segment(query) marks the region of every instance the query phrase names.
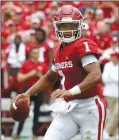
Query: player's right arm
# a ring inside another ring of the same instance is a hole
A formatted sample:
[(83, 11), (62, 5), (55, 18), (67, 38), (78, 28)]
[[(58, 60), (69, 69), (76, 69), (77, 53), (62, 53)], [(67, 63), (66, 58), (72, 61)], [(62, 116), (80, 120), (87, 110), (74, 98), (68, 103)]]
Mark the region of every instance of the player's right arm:
[(48, 91), (48, 89), (52, 87), (55, 82), (57, 78), (57, 76), (56, 72), (52, 71), (54, 70), (49, 70), (46, 74), (39, 79), (30, 89), (25, 92), (25, 94), (28, 94), (26, 95), (31, 96), (40, 92), (44, 92)]
[(55, 72), (51, 69), (43, 76), (29, 89), (24, 93), (22, 94), (17, 95), (15, 98), (13, 98), (12, 102), (16, 101), (20, 98), (23, 97), (21, 98), (26, 98), (30, 104), (30, 100), (29, 97), (35, 94), (37, 94), (41, 92), (45, 92), (48, 91), (49, 88), (51, 88), (57, 79), (58, 77), (57, 73)]

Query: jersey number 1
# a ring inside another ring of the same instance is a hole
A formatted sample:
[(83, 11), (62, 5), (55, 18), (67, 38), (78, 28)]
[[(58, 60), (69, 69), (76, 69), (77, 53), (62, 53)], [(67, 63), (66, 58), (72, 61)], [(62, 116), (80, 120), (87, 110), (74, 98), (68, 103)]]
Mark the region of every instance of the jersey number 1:
[(89, 52), (90, 50), (88, 44), (88, 42), (84, 42), (85, 48), (86, 48), (86, 52)]

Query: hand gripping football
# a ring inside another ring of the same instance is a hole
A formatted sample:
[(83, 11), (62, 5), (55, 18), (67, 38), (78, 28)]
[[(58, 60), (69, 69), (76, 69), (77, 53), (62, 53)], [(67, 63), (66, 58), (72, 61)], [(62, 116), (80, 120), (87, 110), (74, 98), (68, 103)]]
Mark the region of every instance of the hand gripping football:
[(15, 121), (20, 121), (18, 122), (23, 121), (28, 117), (30, 108), (27, 100), (21, 97), (21, 99), (20, 97), (17, 101), (13, 101), (13, 103), (11, 103), (10, 108), (10, 113), (12, 117)]

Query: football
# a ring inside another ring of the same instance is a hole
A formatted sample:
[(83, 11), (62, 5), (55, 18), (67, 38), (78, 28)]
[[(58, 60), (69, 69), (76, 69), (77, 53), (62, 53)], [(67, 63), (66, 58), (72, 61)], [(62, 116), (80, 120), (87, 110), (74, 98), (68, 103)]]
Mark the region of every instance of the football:
[(14, 120), (19, 122), (22, 121), (23, 121), (28, 117), (30, 108), (28, 104), (28, 101), (27, 100), (23, 98), (19, 98), (18, 100), (13, 102), (12, 104), (11, 102), (10, 108), (10, 112), (11, 116)]

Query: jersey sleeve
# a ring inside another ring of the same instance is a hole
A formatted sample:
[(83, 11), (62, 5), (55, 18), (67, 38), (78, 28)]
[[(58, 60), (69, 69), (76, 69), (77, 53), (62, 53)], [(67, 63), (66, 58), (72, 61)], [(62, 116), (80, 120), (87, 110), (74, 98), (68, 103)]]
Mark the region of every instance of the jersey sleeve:
[(87, 39), (83, 39), (82, 41), (77, 44), (77, 48), (76, 51), (79, 57), (80, 58), (85, 55), (89, 54), (93, 54), (96, 55), (97, 59), (99, 54), (97, 45), (93, 40)]
[(83, 68), (84, 67), (89, 64), (96, 62), (98, 62), (97, 58), (92, 54), (89, 54), (82, 56), (81, 60)]
[(52, 71), (57, 72), (57, 70), (55, 66), (56, 65), (52, 65), (51, 67)]

